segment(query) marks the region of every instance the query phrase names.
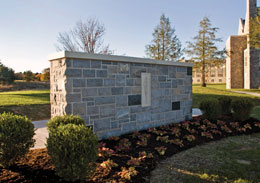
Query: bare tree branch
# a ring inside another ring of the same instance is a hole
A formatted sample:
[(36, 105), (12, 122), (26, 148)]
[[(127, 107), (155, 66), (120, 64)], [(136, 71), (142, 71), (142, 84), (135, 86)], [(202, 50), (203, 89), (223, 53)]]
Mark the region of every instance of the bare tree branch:
[(104, 25), (99, 22), (98, 19), (94, 18), (89, 18), (84, 22), (81, 20), (77, 22), (75, 26), (71, 31), (67, 32), (59, 33), (57, 40), (58, 44), (57, 47), (56, 45), (57, 50), (78, 51), (81, 51), (89, 53), (111, 54), (113, 54), (113, 51), (109, 49), (109, 45), (104, 45), (104, 42), (103, 37), (105, 33), (105, 29)]

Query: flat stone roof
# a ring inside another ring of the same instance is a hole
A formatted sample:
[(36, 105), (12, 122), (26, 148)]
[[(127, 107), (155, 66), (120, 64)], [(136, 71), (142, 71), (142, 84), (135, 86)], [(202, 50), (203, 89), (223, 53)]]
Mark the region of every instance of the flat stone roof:
[(48, 60), (51, 61), (65, 58), (76, 59), (96, 60), (107, 61), (124, 62), (139, 63), (148, 64), (167, 65), (185, 67), (193, 67), (193, 64), (191, 63), (185, 63), (169, 61), (164, 61), (151, 59), (145, 58), (132, 57), (122, 56), (110, 55), (96, 54), (92, 54), (84, 52), (76, 52), (66, 51), (62, 51), (48, 56)]

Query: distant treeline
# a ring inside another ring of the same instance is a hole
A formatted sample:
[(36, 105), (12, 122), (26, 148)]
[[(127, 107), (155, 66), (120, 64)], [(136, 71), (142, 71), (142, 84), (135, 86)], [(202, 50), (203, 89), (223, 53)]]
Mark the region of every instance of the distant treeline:
[(50, 70), (51, 69), (47, 68), (42, 71), (42, 73), (33, 73), (33, 72), (29, 70), (24, 72), (15, 73), (14, 70), (4, 65), (0, 62), (0, 84), (12, 84), (14, 81), (15, 80), (35, 81), (49, 81), (50, 79)]

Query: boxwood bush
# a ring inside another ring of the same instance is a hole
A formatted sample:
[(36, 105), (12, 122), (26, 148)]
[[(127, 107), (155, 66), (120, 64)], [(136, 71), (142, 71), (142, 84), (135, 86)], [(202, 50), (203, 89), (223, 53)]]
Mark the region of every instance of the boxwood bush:
[(91, 129), (81, 124), (80, 125), (70, 124), (65, 125), (60, 125), (55, 131), (50, 133), (47, 142), (47, 149), (53, 163), (56, 169), (56, 174), (65, 180), (68, 181), (85, 180), (89, 176), (95, 171), (95, 162), (97, 158), (97, 149), (98, 141), (97, 136), (93, 133)]
[(203, 100), (200, 104), (199, 107), (203, 114), (203, 117), (209, 120), (216, 121), (219, 117), (221, 112), (219, 101), (216, 99), (207, 99)]
[(28, 152), (30, 148), (34, 146), (35, 141), (33, 138), (34, 134), (35, 134), (34, 130), (34, 126), (30, 120), (27, 117), (16, 115), (9, 113), (2, 113), (4, 114), (0, 114), (0, 162), (1, 166), (7, 168), (14, 164), (16, 160), (20, 158), (25, 156)]
[(240, 99), (236, 99), (232, 101), (231, 105), (233, 113), (233, 118), (236, 120), (241, 121), (245, 121), (245, 120), (249, 119), (251, 112), (254, 106), (253, 102), (251, 100), (244, 98)]
[(48, 121), (47, 126), (49, 133), (54, 132), (55, 132), (56, 129), (61, 125), (71, 124), (80, 125), (84, 125), (85, 123), (83, 119), (79, 116), (75, 115), (67, 115), (63, 116), (57, 116)]
[(226, 115), (231, 114), (231, 105), (232, 99), (229, 97), (222, 97), (218, 98), (218, 99), (221, 109), (221, 113), (222, 115)]

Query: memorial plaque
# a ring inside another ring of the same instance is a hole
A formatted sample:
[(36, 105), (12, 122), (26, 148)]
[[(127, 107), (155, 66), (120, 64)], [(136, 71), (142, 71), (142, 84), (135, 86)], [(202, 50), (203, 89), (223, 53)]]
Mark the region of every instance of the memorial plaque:
[(129, 95), (128, 98), (128, 106), (141, 105), (141, 95)]
[(141, 73), (141, 84), (142, 100), (142, 107), (152, 106), (151, 105), (151, 73)]
[(172, 108), (173, 112), (175, 110), (180, 110), (180, 102), (172, 102)]

